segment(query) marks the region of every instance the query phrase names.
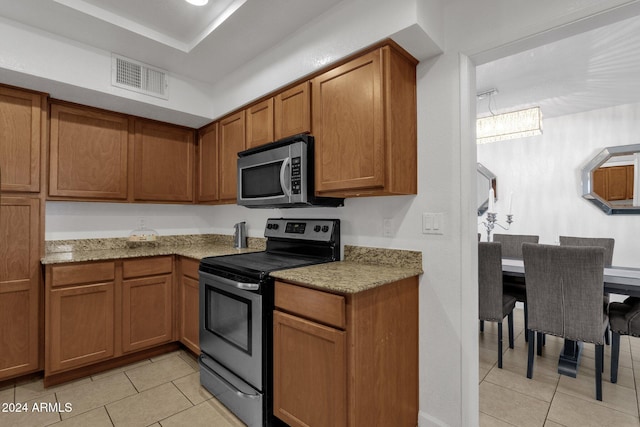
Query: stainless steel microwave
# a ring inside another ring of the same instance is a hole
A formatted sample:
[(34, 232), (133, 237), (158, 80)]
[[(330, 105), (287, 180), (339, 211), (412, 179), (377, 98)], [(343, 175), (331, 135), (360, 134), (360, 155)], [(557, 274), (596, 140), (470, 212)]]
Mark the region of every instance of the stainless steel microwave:
[(343, 205), (344, 199), (340, 198), (320, 197), (315, 197), (314, 174), (314, 137), (307, 134), (300, 134), (288, 138), (238, 153), (237, 170), (237, 204), (253, 208), (280, 208), (322, 206), (336, 207)]

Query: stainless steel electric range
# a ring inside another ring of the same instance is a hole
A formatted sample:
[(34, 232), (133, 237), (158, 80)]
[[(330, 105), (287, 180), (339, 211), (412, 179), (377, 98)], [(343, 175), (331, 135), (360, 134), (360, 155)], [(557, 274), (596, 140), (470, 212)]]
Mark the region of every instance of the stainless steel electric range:
[(273, 271), (335, 261), (340, 260), (340, 221), (335, 219), (267, 219), (265, 231), (266, 251), (206, 258), (202, 259), (199, 270), (200, 280), (200, 383), (250, 427), (272, 426), (272, 337), (273, 333), (272, 316), (274, 301), (274, 279), (268, 274)]

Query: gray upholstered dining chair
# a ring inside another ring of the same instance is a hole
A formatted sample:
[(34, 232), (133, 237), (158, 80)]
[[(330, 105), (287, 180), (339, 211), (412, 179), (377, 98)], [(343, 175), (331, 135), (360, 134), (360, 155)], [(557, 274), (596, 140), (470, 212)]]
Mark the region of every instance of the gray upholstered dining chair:
[(493, 242), (500, 242), (502, 245), (502, 256), (506, 258), (523, 259), (522, 250), (522, 244), (526, 242), (533, 243), (539, 243), (539, 235), (504, 234), (495, 233), (493, 236)]
[[(502, 245), (502, 256), (506, 258), (522, 259), (522, 244), (526, 242), (535, 243), (539, 243), (539, 236), (535, 235), (498, 234), (494, 234), (493, 239), (494, 242), (500, 242)], [(509, 277), (504, 279), (503, 285), (505, 294), (515, 297), (517, 301), (522, 302), (524, 307), (525, 340), (529, 340), (526, 331), (528, 330), (527, 309), (525, 283), (524, 278)]]
[[(605, 267), (609, 267), (612, 265), (613, 251), (614, 251), (615, 239), (611, 238), (573, 237), (575, 236), (559, 236), (560, 246), (596, 246), (605, 248), (604, 257), (604, 263)], [(609, 295), (604, 293), (603, 302), (606, 310), (609, 304)], [(605, 340), (606, 344), (609, 344), (609, 335), (608, 331), (605, 335)]]
[(509, 348), (514, 348), (513, 311), (516, 301), (515, 297), (503, 295), (501, 251), (501, 244), (493, 242), (478, 242), (478, 273), (479, 295), (479, 315), (481, 330), (483, 330), (484, 321), (498, 322), (498, 367), (502, 369), (502, 321), (506, 316), (508, 319), (508, 328)]
[[(604, 335), (609, 323), (608, 317), (601, 303), (604, 285), (604, 248), (548, 245), (523, 243), (523, 252), (529, 320), (529, 339), (527, 377), (532, 379), (533, 371), (535, 331), (540, 341), (542, 334), (549, 334), (571, 340), (592, 343), (596, 345), (596, 399), (602, 401), (602, 378), (604, 351)], [(540, 342), (538, 344), (538, 354), (541, 354)]]
[(597, 246), (605, 248), (604, 257), (604, 266), (609, 268), (612, 264), (613, 252), (614, 251), (615, 239), (611, 238), (597, 238), (585, 237), (563, 236), (559, 236), (560, 246)]
[(612, 334), (611, 357), (611, 383), (617, 383), (617, 378), (621, 335), (628, 335), (636, 337), (640, 337), (640, 299), (636, 297), (629, 297), (623, 302), (612, 302), (609, 306), (609, 311), (610, 327)]

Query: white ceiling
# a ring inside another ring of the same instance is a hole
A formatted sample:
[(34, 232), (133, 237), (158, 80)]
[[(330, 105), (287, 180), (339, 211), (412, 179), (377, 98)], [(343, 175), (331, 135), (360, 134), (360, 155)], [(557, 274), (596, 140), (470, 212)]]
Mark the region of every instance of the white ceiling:
[[(343, 0), (210, 0), (208, 5), (201, 7), (191, 5), (181, 0), (0, 0), (0, 15), (26, 25), (98, 48), (115, 53), (206, 83), (214, 83), (325, 12)], [(220, 15), (233, 11), (232, 15), (220, 25)]]
[[(477, 67), (477, 89), (478, 93), (494, 88), (498, 90), (498, 94), (492, 97), (491, 109), (494, 113), (540, 105), (544, 117), (553, 117), (623, 104), (640, 102), (640, 17), (634, 17), (489, 63)], [(488, 115), (488, 97), (477, 102), (479, 116)]]
[[(202, 82), (213, 84), (269, 48), (275, 45), (344, 0), (210, 0), (208, 6), (198, 7), (179, 0), (0, 0), (0, 15), (38, 29), (146, 63)], [(490, 104), (494, 113), (540, 104), (545, 118), (640, 101), (640, 17), (635, 17), (482, 65), (477, 68), (477, 92), (494, 88), (499, 91)], [(488, 115), (488, 98), (477, 102), (479, 116)], [(219, 15), (236, 11), (221, 25)]]

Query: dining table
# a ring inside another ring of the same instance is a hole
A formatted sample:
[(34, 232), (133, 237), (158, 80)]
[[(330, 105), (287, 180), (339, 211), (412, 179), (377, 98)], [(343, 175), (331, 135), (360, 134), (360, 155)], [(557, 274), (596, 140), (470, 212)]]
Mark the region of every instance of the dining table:
[[(612, 266), (604, 268), (604, 293), (640, 297), (640, 268), (628, 267)], [(565, 339), (563, 350), (559, 356), (558, 371), (560, 374), (576, 378), (582, 350), (582, 342), (577, 342), (573, 340)], [(523, 259), (502, 258), (502, 265), (503, 277), (516, 277), (525, 278), (525, 287), (526, 283), (524, 264)]]

